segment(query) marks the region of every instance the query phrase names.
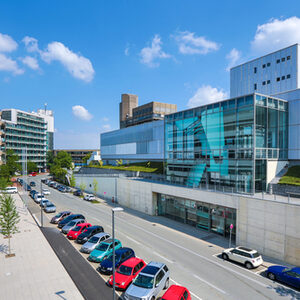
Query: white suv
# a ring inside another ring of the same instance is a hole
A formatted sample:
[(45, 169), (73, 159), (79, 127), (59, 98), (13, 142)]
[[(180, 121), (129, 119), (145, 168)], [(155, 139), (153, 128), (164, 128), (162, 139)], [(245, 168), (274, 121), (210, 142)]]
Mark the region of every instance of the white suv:
[(240, 247), (225, 249), (222, 253), (222, 258), (225, 260), (232, 260), (242, 264), (248, 269), (254, 268), (257, 267), (263, 263), (263, 260), (261, 255), (255, 250), (250, 249), (245, 247), (239, 246)]

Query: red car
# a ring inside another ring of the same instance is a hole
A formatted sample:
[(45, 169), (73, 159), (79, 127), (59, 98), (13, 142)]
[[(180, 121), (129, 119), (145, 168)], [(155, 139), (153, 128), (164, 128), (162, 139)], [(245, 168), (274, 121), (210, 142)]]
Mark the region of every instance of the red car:
[(31, 176), (37, 176), (37, 172), (32, 172), (28, 175)]
[[(124, 290), (131, 284), (133, 280), (146, 265), (146, 264), (142, 259), (135, 257), (129, 259), (122, 263), (116, 271), (115, 276), (115, 286), (117, 289)], [(113, 285), (113, 280), (112, 276), (111, 276), (107, 283), (111, 286)]]
[(89, 227), (91, 227), (91, 224), (89, 223), (82, 223), (80, 224), (79, 224), (74, 228), (68, 232), (67, 237), (72, 240), (77, 238), (80, 234), (84, 232), (84, 230), (88, 228)]
[(191, 300), (191, 296), (189, 291), (185, 287), (177, 285), (171, 285), (168, 289), (164, 294), (161, 299), (162, 300)]

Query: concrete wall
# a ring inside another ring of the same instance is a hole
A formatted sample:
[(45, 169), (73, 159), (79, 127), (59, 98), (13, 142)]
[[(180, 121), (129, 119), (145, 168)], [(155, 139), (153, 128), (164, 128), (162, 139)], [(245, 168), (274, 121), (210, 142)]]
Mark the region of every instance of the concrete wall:
[(269, 160), (271, 161), (267, 161), (267, 184), (269, 184), (278, 173), (285, 167), (288, 162), (286, 161), (273, 161)]

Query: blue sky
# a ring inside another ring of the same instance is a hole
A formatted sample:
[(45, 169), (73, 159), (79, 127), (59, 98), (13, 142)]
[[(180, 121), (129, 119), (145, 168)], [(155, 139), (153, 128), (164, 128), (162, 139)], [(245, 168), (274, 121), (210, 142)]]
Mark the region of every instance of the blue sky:
[(177, 104), (179, 110), (226, 98), (229, 93), (229, 68), (247, 60), (300, 41), (300, 17), (294, 14), (300, 11), (300, 1), (221, 1), (177, 0), (61, 1), (0, 1), (0, 108), (15, 108), (30, 111), (43, 107), (46, 101), (55, 114), (55, 148), (99, 148), (100, 132), (118, 128), (118, 107), (122, 93), (131, 93), (139, 95), (139, 104), (155, 101), (167, 102)]

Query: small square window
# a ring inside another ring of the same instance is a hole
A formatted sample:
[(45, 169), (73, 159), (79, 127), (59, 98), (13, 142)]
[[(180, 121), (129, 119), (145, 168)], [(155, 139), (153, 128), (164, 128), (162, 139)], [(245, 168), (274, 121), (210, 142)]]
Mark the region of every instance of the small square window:
[(270, 84), (270, 80), (267, 80), (267, 84)]
[(262, 85), (265, 85), (266, 83), (266, 81), (264, 81), (263, 80)]
[(257, 67), (254, 67), (254, 73), (257, 73)]
[(289, 73), (286, 78), (289, 79), (290, 79), (291, 75)]
[(255, 82), (254, 86), (254, 90), (257, 90), (257, 84)]
[(281, 80), (285, 80), (285, 76), (283, 76), (282, 75)]
[(280, 59), (277, 59), (276, 62), (277, 64), (280, 63)]
[(290, 60), (291, 58), (291, 56), (287, 56), (287, 60)]
[(267, 67), (270, 67), (271, 64), (269, 63), (267, 63)]
[(276, 80), (277, 82), (280, 81), (280, 77), (277, 77)]
[(265, 68), (266, 66), (266, 64), (264, 64), (263, 63), (262, 68)]
[(283, 63), (285, 60), (284, 56), (281, 60)]

